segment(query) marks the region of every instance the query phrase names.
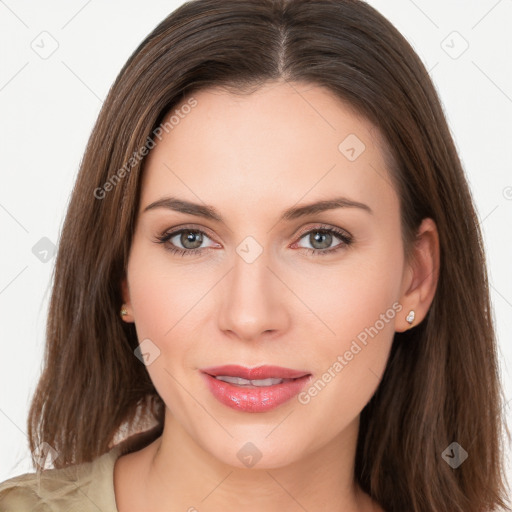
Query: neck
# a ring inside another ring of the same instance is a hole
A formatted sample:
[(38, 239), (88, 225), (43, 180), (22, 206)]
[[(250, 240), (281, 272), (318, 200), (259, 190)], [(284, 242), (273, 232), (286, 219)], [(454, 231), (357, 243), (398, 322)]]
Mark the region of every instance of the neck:
[[(362, 512), (373, 511), (371, 499), (358, 488), (353, 477), (359, 418), (343, 430), (340, 435), (318, 449), (297, 447), (297, 453), (302, 455), (286, 466), (241, 468), (225, 464), (199, 446), (167, 409), (163, 434), (144, 449), (133, 454), (138, 459), (134, 469), (131, 488), (139, 487), (133, 498), (146, 510), (155, 510), (199, 512), (206, 510), (213, 512), (239, 508), (249, 512), (265, 510), (269, 512), (289, 510)], [(131, 503), (135, 511), (134, 500), (123, 500), (123, 504)], [(131, 510), (126, 506), (119, 511)]]

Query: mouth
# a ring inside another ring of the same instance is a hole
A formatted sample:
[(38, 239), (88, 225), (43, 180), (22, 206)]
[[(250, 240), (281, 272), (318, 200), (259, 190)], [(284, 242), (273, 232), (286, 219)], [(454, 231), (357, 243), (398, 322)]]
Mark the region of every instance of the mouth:
[(228, 365), (224, 366), (205, 368), (201, 370), (203, 376), (210, 391), (217, 400), (223, 404), (234, 409), (245, 412), (264, 412), (269, 411), (283, 404), (299, 393), (310, 379), (312, 375), (306, 371), (266, 365), (253, 368), (248, 368), (236, 365)]
[(272, 378), (262, 379), (256, 379), (250, 380), (239, 377), (225, 376), (215, 376), (216, 379), (225, 382), (238, 386), (245, 387), (258, 387), (273, 386), (282, 383), (286, 381), (295, 380), (293, 379)]

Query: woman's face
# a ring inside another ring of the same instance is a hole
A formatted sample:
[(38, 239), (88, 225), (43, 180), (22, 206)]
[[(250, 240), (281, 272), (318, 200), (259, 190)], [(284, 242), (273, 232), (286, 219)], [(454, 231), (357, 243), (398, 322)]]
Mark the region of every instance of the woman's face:
[[(134, 321), (149, 375), (166, 406), (166, 428), (170, 425), (222, 462), (241, 467), (258, 458), (259, 467), (278, 467), (297, 460), (347, 437), (354, 441), (360, 413), (375, 391), (384, 371), (395, 330), (405, 330), (405, 318), (411, 305), (403, 302), (408, 280), (401, 239), (399, 201), (384, 163), (378, 131), (367, 121), (357, 116), (323, 87), (301, 84), (272, 83), (247, 96), (237, 96), (217, 89), (198, 92), (185, 108), (179, 107), (147, 158), (142, 183), (140, 208), (129, 259), (124, 294), (130, 321)], [(339, 201), (328, 209), (305, 207), (325, 201)], [(254, 372), (248, 370), (261, 366), (281, 367)], [(230, 364), (239, 368), (219, 368)]]

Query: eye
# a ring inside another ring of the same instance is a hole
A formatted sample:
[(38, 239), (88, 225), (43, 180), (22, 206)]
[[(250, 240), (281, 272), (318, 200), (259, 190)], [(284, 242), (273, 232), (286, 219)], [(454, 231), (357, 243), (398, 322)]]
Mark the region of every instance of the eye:
[[(299, 240), (305, 239), (312, 247), (297, 246), (297, 241), (292, 247), (296, 246), (307, 251), (313, 255), (324, 255), (331, 254), (349, 246), (353, 241), (352, 236), (347, 232), (341, 229), (321, 225), (302, 233)], [(186, 256), (198, 254), (215, 246), (214, 244), (202, 248), (202, 246), (205, 240), (212, 240), (204, 231), (190, 227), (186, 227), (173, 231), (164, 233), (156, 237), (155, 242), (164, 245), (165, 249), (174, 254)], [(331, 246), (336, 239), (342, 241), (333, 247)]]
[(208, 249), (212, 245), (205, 247), (201, 247), (206, 238), (208, 240), (210, 239), (204, 231), (192, 228), (184, 228), (171, 232), (167, 232), (157, 237), (156, 242), (163, 244), (165, 248), (171, 252), (184, 256), (185, 255), (191, 255), (199, 253), (204, 249)]
[[(319, 226), (305, 232), (301, 236), (300, 240), (305, 239), (307, 243), (309, 243), (311, 247), (298, 246), (305, 249), (313, 255), (322, 255), (331, 254), (349, 246), (353, 241), (352, 237), (349, 233), (337, 228), (323, 226)], [(336, 238), (342, 241), (333, 247), (332, 245)]]

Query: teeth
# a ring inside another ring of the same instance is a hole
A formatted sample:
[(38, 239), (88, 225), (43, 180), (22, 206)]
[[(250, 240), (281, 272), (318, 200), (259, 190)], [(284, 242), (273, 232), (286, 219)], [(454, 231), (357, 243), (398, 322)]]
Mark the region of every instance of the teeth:
[(238, 385), (250, 385), (251, 381), (242, 378), (229, 376), (216, 376), (215, 378), (222, 381), (233, 384)]
[(257, 386), (270, 386), (282, 383), (285, 379), (273, 378), (266, 378), (268, 379), (252, 380), (250, 381), (252, 385)]
[(255, 386), (257, 387), (270, 386), (282, 383), (286, 379), (275, 378), (271, 378), (254, 380), (250, 380), (238, 377), (228, 376), (216, 376), (215, 378), (222, 381), (236, 385), (243, 386)]

